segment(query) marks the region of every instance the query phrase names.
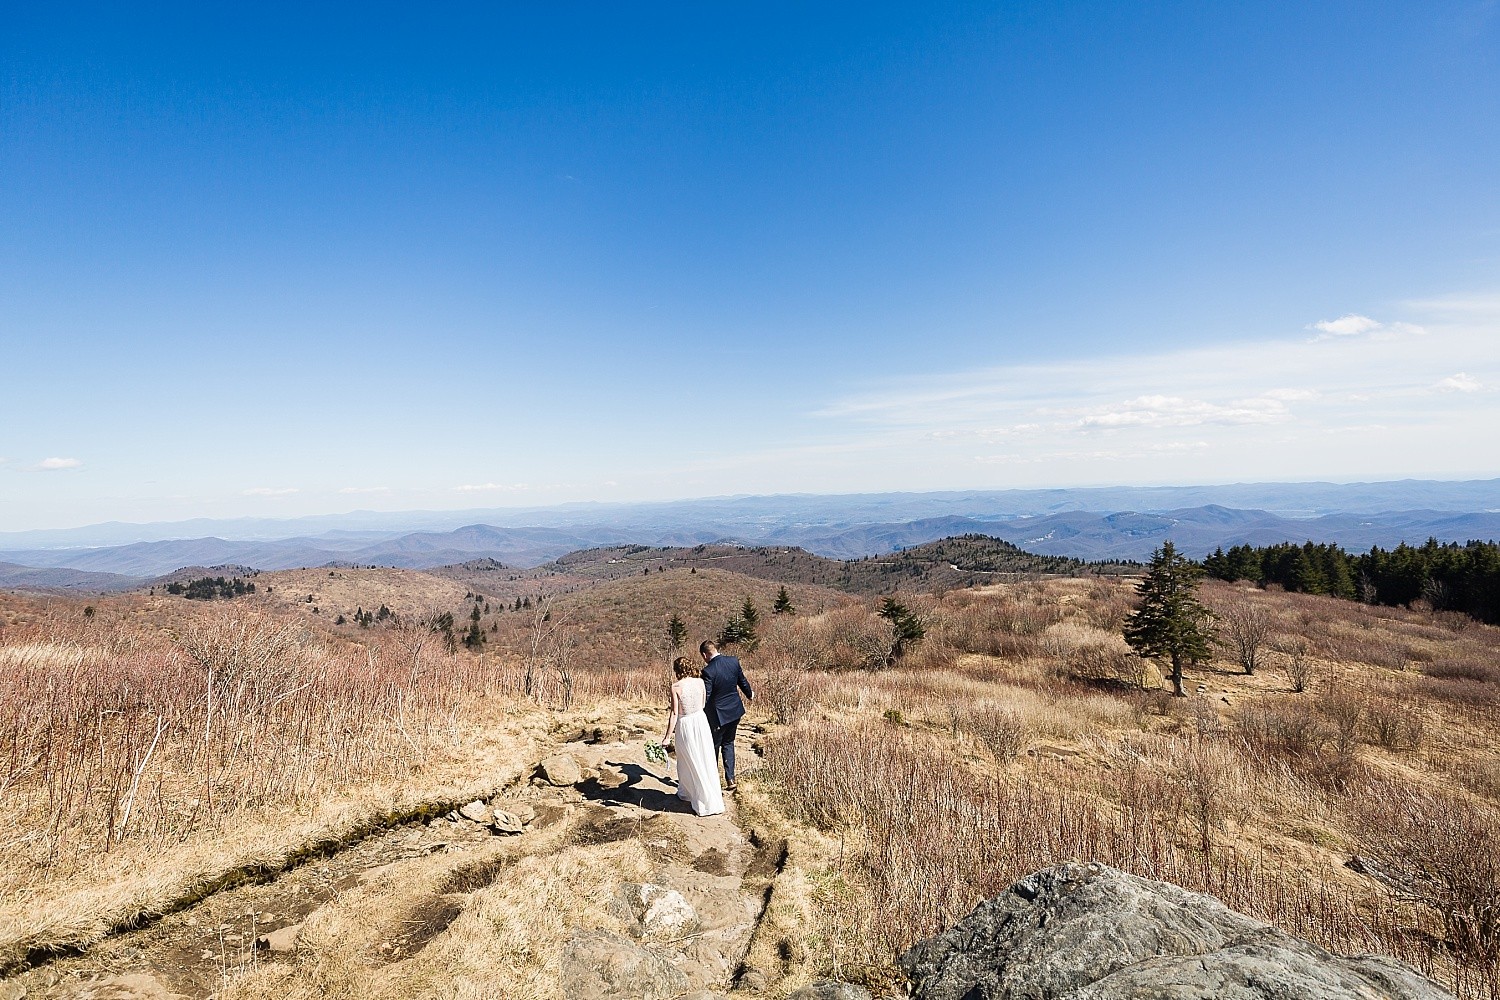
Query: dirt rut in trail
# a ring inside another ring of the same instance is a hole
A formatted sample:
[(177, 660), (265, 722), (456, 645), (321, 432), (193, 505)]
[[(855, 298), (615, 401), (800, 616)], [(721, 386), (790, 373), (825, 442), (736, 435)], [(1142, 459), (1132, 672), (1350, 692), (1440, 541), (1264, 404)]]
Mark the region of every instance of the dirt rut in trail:
[[(535, 930), (508, 926), (518, 920), (494, 900), (558, 862), (593, 866), (594, 889), (571, 891), (548, 908), (563, 912), (558, 927), (536, 939), (533, 977), (557, 983), (569, 944), (579, 932), (602, 927), (673, 965), (694, 989), (727, 991), (732, 987), (765, 899), (759, 876), (766, 862), (739, 832), (731, 795), (724, 816), (698, 818), (677, 798), (668, 768), (645, 761), (644, 743), (662, 720), (645, 714), (566, 733), (542, 755), (568, 754), (581, 765), (582, 781), (561, 788), (531, 775), (492, 802), (525, 818), (524, 832), (510, 836), (456, 815), (387, 830), (265, 883), (230, 888), (141, 930), (112, 936), (79, 956), (60, 959), (0, 982), (0, 997), (162, 1000), (175, 997), (319, 995), (329, 977), (344, 975), (349, 990), (372, 997), (445, 992), (443, 977), (453, 977), (449, 995), (502, 995), (502, 983), (473, 982), (490, 964), (483, 957), (487, 934), (511, 962), (510, 936)], [(681, 934), (664, 937), (641, 922), (641, 885), (683, 901), (692, 918)], [(560, 986), (533, 994), (562, 996)]]

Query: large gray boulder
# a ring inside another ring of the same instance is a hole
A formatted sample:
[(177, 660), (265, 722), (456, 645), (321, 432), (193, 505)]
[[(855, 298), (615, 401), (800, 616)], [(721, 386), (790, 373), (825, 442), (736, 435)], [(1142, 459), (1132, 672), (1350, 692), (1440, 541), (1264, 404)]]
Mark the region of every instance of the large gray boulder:
[(1006, 893), (983, 903), (948, 931), (913, 947), (900, 960), (911, 981), (915, 1000), (1124, 1000), (1128, 998), (1227, 998), (1233, 1000), (1453, 1000), (1444, 990), (1394, 959), (1369, 955), (1342, 957), (1231, 910), (1213, 898), (1099, 865), (1070, 864), (1040, 871), (1016, 883)]

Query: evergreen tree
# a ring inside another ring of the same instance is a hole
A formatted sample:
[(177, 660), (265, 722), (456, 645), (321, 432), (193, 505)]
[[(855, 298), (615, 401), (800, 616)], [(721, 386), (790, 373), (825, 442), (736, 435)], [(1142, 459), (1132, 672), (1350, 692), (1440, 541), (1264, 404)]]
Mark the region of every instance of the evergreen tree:
[(1140, 656), (1168, 660), (1171, 665), (1171, 677), (1175, 696), (1185, 696), (1182, 672), (1185, 664), (1204, 662), (1210, 658), (1212, 641), (1211, 614), (1197, 599), (1196, 592), (1200, 570), (1193, 562), (1177, 552), (1173, 543), (1168, 540), (1155, 552), (1137, 589), (1142, 604), (1127, 619), (1123, 631), (1125, 640)]
[(479, 651), (486, 641), (486, 637), (480, 627), (478, 619), (473, 618), (463, 637), (463, 645), (472, 651)]
[(677, 613), (672, 613), (667, 626), (667, 630), (670, 647), (673, 652), (682, 647), (687, 638), (687, 629), (685, 623)]
[(878, 613), (880, 617), (886, 618), (891, 624), (893, 632), (893, 642), (886, 659), (887, 665), (892, 665), (903, 657), (909, 646), (925, 638), (925, 628), (920, 617), (892, 596), (885, 598)]
[(717, 645), (724, 646), (737, 644), (753, 651), (758, 643), (758, 637), (754, 621), (747, 620), (744, 613), (747, 609), (758, 619), (752, 603), (747, 599), (744, 607), (740, 613), (731, 617), (721, 631), (717, 641)]
[(779, 590), (772, 609), (774, 615), (780, 615), (784, 614), (791, 615), (795, 615), (795, 609), (793, 605), (787, 588), (783, 585)]

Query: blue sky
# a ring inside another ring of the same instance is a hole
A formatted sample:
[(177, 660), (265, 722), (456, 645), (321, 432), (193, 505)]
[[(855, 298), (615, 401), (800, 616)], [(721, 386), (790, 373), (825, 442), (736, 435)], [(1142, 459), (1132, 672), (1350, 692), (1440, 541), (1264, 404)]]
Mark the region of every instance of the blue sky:
[(118, 520), (670, 498), (723, 494), (1500, 475), (1500, 5), (1432, 2), (1406, 4), (598, 5), (257, 7), (0, 7), (0, 531)]

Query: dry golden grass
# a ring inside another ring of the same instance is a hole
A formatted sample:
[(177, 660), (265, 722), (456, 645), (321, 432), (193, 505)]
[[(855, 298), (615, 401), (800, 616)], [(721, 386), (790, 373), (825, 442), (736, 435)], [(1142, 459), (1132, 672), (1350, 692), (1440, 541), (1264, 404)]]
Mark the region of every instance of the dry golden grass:
[(0, 802), (10, 822), (0, 842), (0, 967), (14, 965), (32, 953), (85, 945), (113, 929), (188, 903), (245, 870), (276, 869), (321, 843), (338, 843), (403, 816), (495, 791), (534, 759), (536, 737), (549, 723), (528, 704), (504, 696), (518, 681), (502, 666), (445, 654), (420, 631), (386, 630), (382, 648), (353, 649), (284, 615), (276, 617), (246, 607), (127, 597), (83, 613), (77, 602), (11, 602), (9, 623), (0, 636)]
[(424, 572), (389, 568), (359, 569), (302, 569), (260, 573), (254, 579), (258, 594), (235, 599), (248, 604), (270, 605), (305, 614), (315, 607), (324, 619), (331, 621), (341, 614), (351, 620), (357, 609), (373, 611), (384, 605), (404, 617), (422, 616), (432, 610), (451, 610), (460, 606), (469, 590), (463, 584)]
[[(1224, 902), (1339, 950), (1375, 950), (1399, 956), (1468, 997), (1497, 996), (1496, 935), (1483, 924), (1456, 937), (1450, 923), (1456, 895), (1476, 914), (1500, 901), (1500, 879), (1424, 874), (1426, 889), (1399, 894), (1343, 866), (1352, 855), (1376, 850), (1413, 860), (1433, 853), (1438, 833), (1414, 826), (1407, 838), (1376, 840), (1360, 817), (1360, 803), (1405, 789), (1474, 843), (1497, 835), (1495, 714), (1500, 688), (1482, 669), (1500, 653), (1500, 630), (1323, 599), (1205, 587), (1210, 601), (1236, 597), (1264, 604), (1284, 632), (1303, 637), (1314, 650), (1311, 689), (1295, 695), (1274, 663), (1247, 677), (1231, 654), (1190, 676), (1188, 700), (1131, 688), (1137, 676), (1103, 674), (1080, 650), (1120, 651), (1103, 623), (1117, 620), (1121, 586), (1100, 582), (989, 588), (924, 602), (930, 640), (900, 668), (875, 673), (819, 670), (801, 676), (783, 665), (798, 695), (775, 712), (786, 726), (768, 745), (769, 802), (843, 844), (842, 857), (812, 861), (800, 877), (811, 887), (813, 966), (894, 989), (893, 956), (1034, 868), (1073, 858), (1098, 860), (1218, 895)], [(820, 662), (820, 640), (811, 624), (804, 645), (786, 642), (777, 654), (786, 661)], [(1373, 662), (1382, 649), (1399, 649), (1399, 669)], [(1345, 660), (1353, 635), (1363, 655)], [(1468, 781), (1454, 782), (1456, 754)]]

